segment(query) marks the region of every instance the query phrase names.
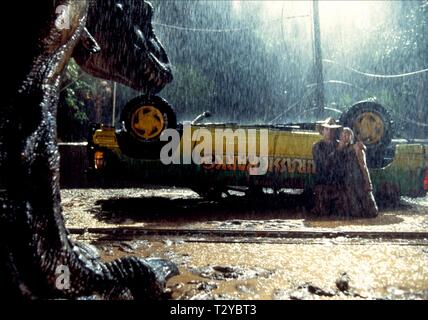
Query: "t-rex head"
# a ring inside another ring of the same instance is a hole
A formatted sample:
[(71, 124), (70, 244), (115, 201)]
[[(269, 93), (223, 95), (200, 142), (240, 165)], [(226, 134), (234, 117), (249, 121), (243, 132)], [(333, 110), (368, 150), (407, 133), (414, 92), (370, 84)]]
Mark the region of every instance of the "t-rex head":
[[(156, 37), (153, 30), (152, 23), (153, 8), (150, 3), (142, 0), (96, 0), (89, 8), (86, 27), (88, 32), (75, 49), (73, 56), (82, 69), (92, 75), (106, 79), (119, 82), (140, 91), (155, 93), (159, 91), (172, 80), (171, 66), (166, 53), (162, 45)], [(98, 53), (92, 53), (97, 43), (100, 49)]]

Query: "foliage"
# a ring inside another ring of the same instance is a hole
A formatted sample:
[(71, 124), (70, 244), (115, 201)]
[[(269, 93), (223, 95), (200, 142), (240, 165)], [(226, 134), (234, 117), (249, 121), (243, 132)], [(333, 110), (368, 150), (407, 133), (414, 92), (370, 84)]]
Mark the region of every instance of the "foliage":
[(60, 96), (58, 111), (58, 136), (61, 141), (83, 141), (87, 139), (90, 123), (95, 122), (110, 123), (111, 116), (110, 112), (111, 90), (111, 84), (105, 81), (92, 77), (81, 70), (74, 60), (71, 60), (66, 68)]

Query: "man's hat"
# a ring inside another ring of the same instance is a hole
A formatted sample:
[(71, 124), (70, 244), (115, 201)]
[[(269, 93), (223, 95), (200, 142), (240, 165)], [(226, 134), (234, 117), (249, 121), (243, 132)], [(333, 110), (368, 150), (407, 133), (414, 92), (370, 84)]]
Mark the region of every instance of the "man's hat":
[(342, 126), (338, 124), (336, 120), (334, 118), (330, 117), (329, 117), (324, 120), (316, 123), (317, 130), (321, 133), (323, 128), (337, 129), (342, 128)]
[(337, 121), (334, 118), (330, 117), (326, 118), (321, 124), (322, 127), (330, 128), (334, 129), (341, 128), (342, 126), (338, 124), (337, 125)]

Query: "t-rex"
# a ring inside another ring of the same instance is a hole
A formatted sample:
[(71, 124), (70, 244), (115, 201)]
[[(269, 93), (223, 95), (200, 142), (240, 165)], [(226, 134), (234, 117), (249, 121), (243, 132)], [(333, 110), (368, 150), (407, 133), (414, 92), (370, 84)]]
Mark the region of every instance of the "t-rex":
[[(8, 10), (11, 18), (1, 22), (2, 38), (7, 44), (2, 61), (6, 65), (3, 69), (5, 80), (1, 105), (2, 120), (0, 134), (2, 145), (2, 177), (4, 188), (0, 192), (0, 279), (2, 296), (11, 299), (76, 298), (95, 294), (106, 299), (158, 299), (162, 297), (166, 282), (172, 276), (178, 273), (177, 267), (169, 261), (158, 259), (142, 259), (128, 256), (106, 264), (92, 257), (89, 249), (70, 240), (61, 211), (59, 180), (59, 155), (56, 139), (56, 113), (62, 72), (72, 55), (84, 70), (95, 76), (120, 82), (139, 90), (156, 93), (172, 80), (171, 67), (165, 51), (153, 32), (151, 21), (153, 10), (151, 5), (145, 1), (121, 0), (44, 0), (40, 1), (11, 1)], [(69, 276), (67, 284), (63, 281), (65, 276)]]

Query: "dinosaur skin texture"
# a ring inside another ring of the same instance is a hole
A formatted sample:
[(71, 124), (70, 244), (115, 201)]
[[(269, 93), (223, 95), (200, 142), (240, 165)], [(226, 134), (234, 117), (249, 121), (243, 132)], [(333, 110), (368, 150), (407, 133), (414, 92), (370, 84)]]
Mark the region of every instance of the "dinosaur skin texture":
[[(6, 71), (7, 81), (1, 103), (2, 122), (0, 134), (2, 144), (1, 177), (4, 188), (0, 192), (0, 290), (2, 297), (9, 299), (41, 299), (74, 298), (93, 295), (108, 299), (163, 299), (166, 280), (179, 273), (177, 267), (167, 260), (126, 257), (105, 264), (91, 255), (91, 250), (70, 240), (62, 214), (59, 183), (59, 154), (56, 139), (56, 113), (62, 72), (72, 55), (84, 70), (95, 76), (120, 82), (139, 90), (158, 92), (172, 79), (170, 63), (162, 46), (155, 36), (151, 26), (152, 6), (144, 1), (116, 0), (75, 1), (71, 0), (45, 0), (25, 2), (15, 1), (10, 11), (15, 19), (13, 34), (7, 25), (2, 25), (2, 34), (9, 47), (3, 60), (12, 67)], [(61, 28), (60, 14), (56, 11), (59, 5), (68, 9), (69, 28)], [(65, 269), (69, 277), (68, 285), (58, 285), (58, 277)]]

